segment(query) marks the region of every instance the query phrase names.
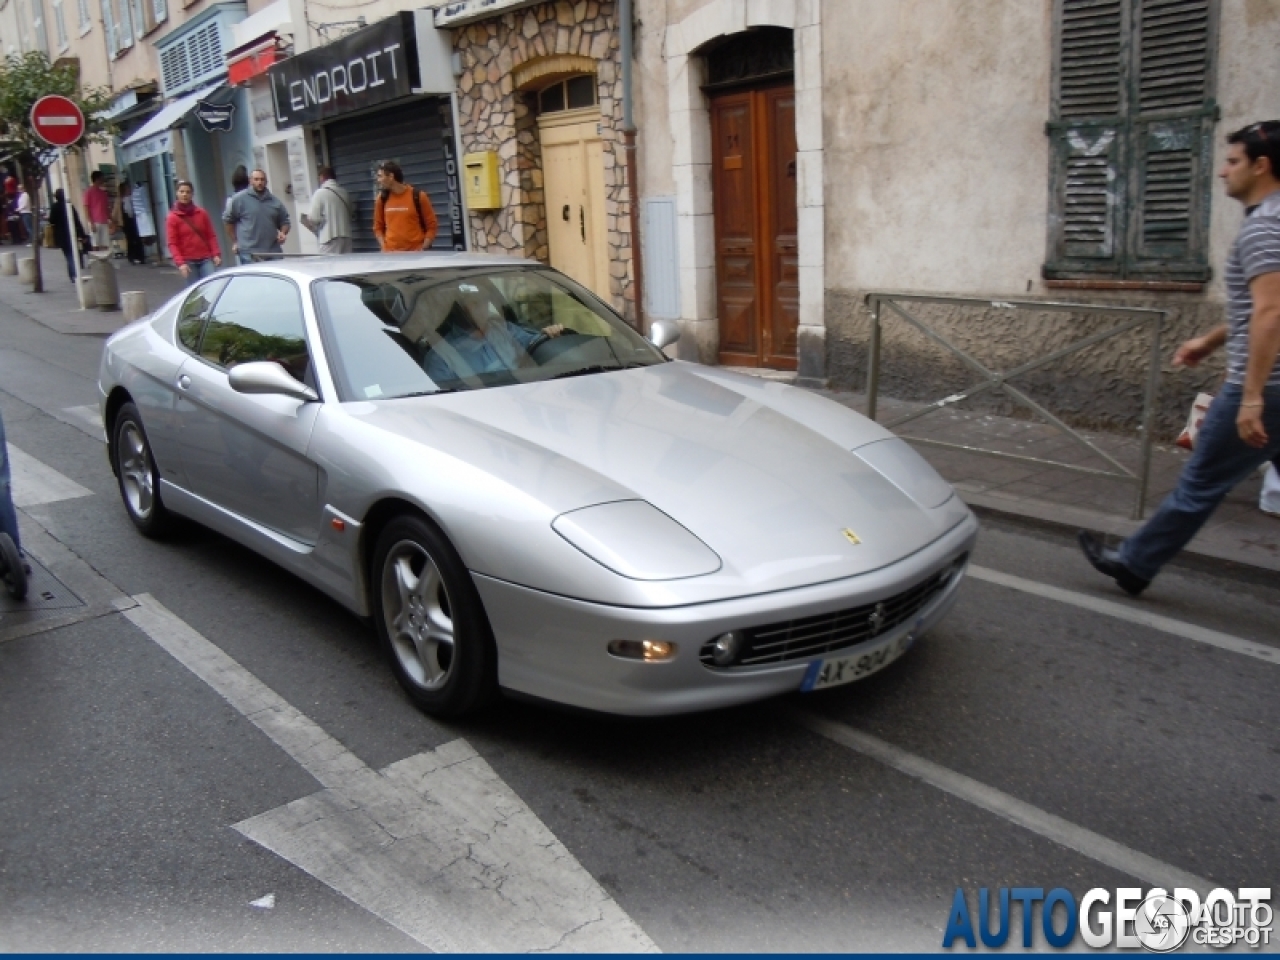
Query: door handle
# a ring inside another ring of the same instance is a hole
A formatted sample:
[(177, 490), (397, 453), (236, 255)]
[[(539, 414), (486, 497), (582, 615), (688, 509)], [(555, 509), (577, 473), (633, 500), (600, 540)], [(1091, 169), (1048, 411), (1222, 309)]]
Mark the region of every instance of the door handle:
[(571, 209), (569, 204), (564, 204), (562, 211), (562, 218), (565, 222), (569, 222), (570, 218), (570, 209)]
[(580, 228), (582, 240), (584, 244), (586, 243), (585, 226), (585, 211), (584, 207), (580, 206)]
[(191, 378), (184, 374), (177, 378), (177, 385), (180, 389), (185, 390), (189, 389), (191, 385)]

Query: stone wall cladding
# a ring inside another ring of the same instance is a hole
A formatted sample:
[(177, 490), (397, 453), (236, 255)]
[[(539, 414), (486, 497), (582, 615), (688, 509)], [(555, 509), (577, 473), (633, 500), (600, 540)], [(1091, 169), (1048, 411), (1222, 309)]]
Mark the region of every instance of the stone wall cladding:
[(499, 153), (504, 205), (500, 210), (469, 213), (474, 249), (498, 253), (511, 253), (549, 262), (549, 255), (540, 143), (531, 94), (514, 89), (513, 68), (534, 59), (567, 54), (588, 57), (596, 62), (606, 206), (605, 213), (613, 305), (631, 320), (635, 316), (631, 250), (630, 211), (622, 130), (622, 84), (614, 1), (610, 0), (561, 0), (519, 10), (456, 29), (452, 41), (462, 60), (462, 74), (458, 82), (460, 136), (463, 152), (495, 150)]
[[(1150, 352), (1149, 328), (1143, 327), (1104, 341), (1009, 382), (1073, 427), (1132, 433), (1139, 428)], [(903, 304), (910, 313), (992, 370), (1007, 370), (1121, 322), (1115, 314), (1036, 312), (958, 305)], [(1071, 296), (1040, 298), (1065, 302), (1165, 309), (1170, 313), (1160, 338), (1161, 379), (1153, 431), (1157, 442), (1172, 442), (1181, 430), (1196, 392), (1216, 393), (1224, 372), (1223, 351), (1193, 370), (1172, 367), (1170, 361), (1177, 344), (1226, 320), (1224, 304), (1190, 300), (1189, 296), (1063, 291)], [(978, 383), (979, 376), (948, 351), (930, 342), (902, 319), (882, 312), (880, 393), (905, 400), (934, 401)], [(827, 290), (826, 301), (829, 384), (836, 389), (865, 391), (870, 325), (864, 290)], [(1026, 407), (1003, 396), (989, 394), (965, 402), (962, 407), (1005, 416), (1033, 416)]]

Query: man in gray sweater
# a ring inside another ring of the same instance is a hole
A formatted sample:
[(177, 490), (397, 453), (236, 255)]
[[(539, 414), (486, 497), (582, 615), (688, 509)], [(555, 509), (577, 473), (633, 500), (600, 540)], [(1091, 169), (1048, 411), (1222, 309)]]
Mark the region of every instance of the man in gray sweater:
[(267, 190), (267, 178), (264, 171), (257, 169), (251, 172), (249, 188), (232, 196), (223, 216), (232, 244), (232, 250), (240, 264), (252, 263), (254, 253), (282, 253), (282, 245), (287, 237), (291, 224), (288, 212), (283, 203)]

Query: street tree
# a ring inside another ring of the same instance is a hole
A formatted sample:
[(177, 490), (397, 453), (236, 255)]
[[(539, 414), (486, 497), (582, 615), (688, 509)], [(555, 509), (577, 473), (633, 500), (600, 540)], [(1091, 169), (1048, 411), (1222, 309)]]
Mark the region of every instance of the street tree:
[(57, 157), (57, 151), (44, 142), (31, 126), (30, 116), (33, 105), (42, 96), (53, 94), (65, 96), (78, 106), (86, 119), (86, 133), (78, 144), (68, 149), (81, 150), (91, 143), (106, 144), (115, 130), (103, 114), (112, 101), (111, 90), (105, 87), (81, 87), (76, 66), (66, 63), (53, 64), (44, 52), (32, 51), (21, 55), (11, 54), (0, 61), (0, 146), (17, 160), (21, 182), (30, 185), (32, 210), (36, 215), (37, 228), (31, 232), (32, 255), (35, 261), (35, 292), (44, 292), (39, 252), (38, 212), (40, 208), (40, 189), (47, 179), (48, 170)]

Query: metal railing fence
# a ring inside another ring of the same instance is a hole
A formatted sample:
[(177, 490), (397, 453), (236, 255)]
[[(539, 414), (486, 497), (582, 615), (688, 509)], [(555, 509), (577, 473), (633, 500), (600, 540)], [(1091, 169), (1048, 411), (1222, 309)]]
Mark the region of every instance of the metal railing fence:
[[(919, 295), (874, 291), (865, 296), (872, 321), (868, 368), (868, 417), (875, 421), (881, 368), (882, 317), (885, 312), (895, 315), (958, 358), (982, 380), (973, 386), (930, 403), (882, 425), (890, 429), (961, 401), (990, 392), (1001, 394), (1029, 409), (1035, 416), (1059, 430), (1094, 455), (1109, 463), (1115, 470), (1097, 469), (1059, 461), (927, 438), (903, 436), (914, 443), (1044, 466), (1136, 484), (1132, 518), (1143, 518), (1149, 482), (1152, 447), (1152, 425), (1159, 387), (1160, 365), (1160, 336), (1169, 312), (1161, 309), (1045, 301), (1005, 300)], [(1141, 456), (1136, 474), (1008, 381), (1141, 326), (1150, 326), (1150, 346), (1141, 422)], [(993, 370), (902, 307), (903, 303), (914, 303), (971, 306), (1017, 311), (1111, 314), (1124, 318), (1116, 326), (1093, 334), (1006, 371)]]

